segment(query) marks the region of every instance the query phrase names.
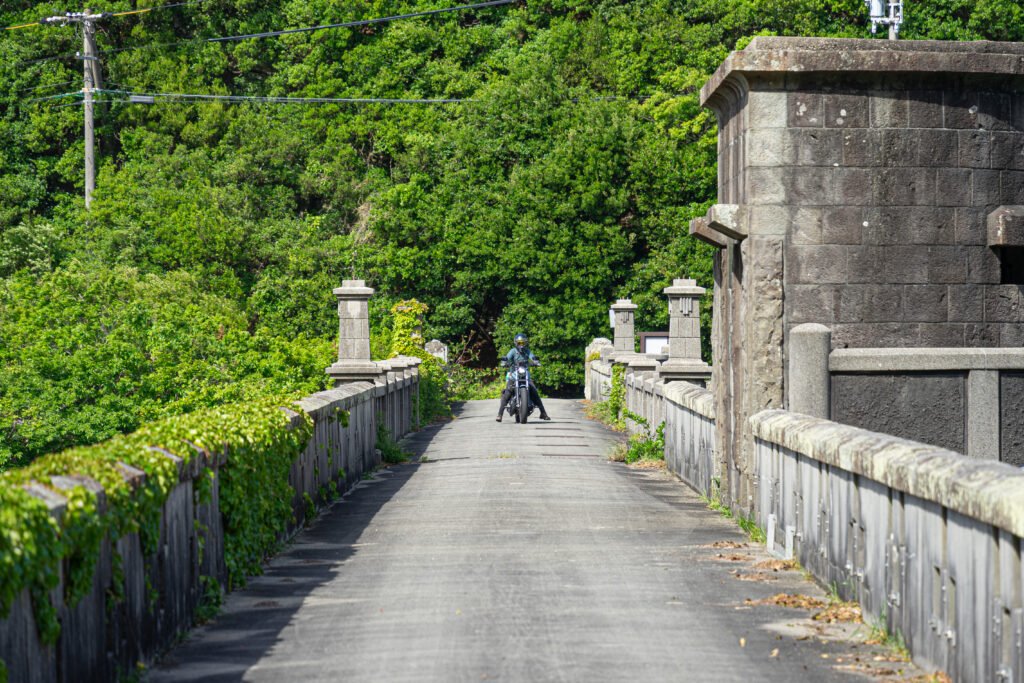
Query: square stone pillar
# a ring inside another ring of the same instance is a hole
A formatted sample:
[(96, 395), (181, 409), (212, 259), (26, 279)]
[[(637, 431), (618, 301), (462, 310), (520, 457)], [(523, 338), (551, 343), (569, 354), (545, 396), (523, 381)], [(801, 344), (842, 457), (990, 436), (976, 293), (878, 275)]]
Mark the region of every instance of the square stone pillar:
[(668, 297), (670, 322), (669, 338), (669, 359), (662, 364), (659, 373), (660, 378), (669, 381), (684, 380), (706, 386), (711, 377), (711, 367), (701, 359), (700, 320), (700, 297), (705, 293), (705, 289), (697, 286), (694, 279), (674, 279), (673, 285), (663, 290)]
[(615, 321), (614, 334), (614, 351), (616, 356), (622, 355), (627, 356), (635, 353), (635, 325), (634, 321), (636, 306), (628, 299), (619, 299), (611, 307)]
[(374, 292), (373, 288), (366, 287), (364, 280), (344, 280), (342, 286), (332, 291), (338, 300), (339, 331), (338, 360), (325, 370), (334, 382), (334, 386), (357, 381), (375, 381), (385, 370), (371, 360), (368, 302)]

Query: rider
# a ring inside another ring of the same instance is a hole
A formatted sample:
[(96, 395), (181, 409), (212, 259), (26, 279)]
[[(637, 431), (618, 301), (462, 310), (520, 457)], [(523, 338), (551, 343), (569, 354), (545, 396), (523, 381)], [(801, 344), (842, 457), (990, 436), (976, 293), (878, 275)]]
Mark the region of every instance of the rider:
[[(518, 362), (524, 361), (531, 365), (540, 365), (539, 361), (535, 354), (530, 350), (528, 337), (523, 333), (518, 333), (514, 339), (514, 345), (507, 354), (502, 364), (515, 368)], [(502, 393), (501, 401), (496, 421), (501, 422), (503, 414), (514, 389), (514, 380), (510, 374), (506, 387)], [(547, 413), (536, 388), (531, 378), (529, 385), (531, 401), (540, 409), (540, 420), (551, 420)]]

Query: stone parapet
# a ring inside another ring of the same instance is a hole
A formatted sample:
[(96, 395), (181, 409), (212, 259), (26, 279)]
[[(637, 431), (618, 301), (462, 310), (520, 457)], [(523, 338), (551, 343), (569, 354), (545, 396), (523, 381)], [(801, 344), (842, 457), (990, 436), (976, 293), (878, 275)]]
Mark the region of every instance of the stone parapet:
[[(197, 453), (188, 461), (159, 446), (150, 447), (176, 464), (178, 480), (160, 509), (158, 554), (145, 558), (138, 532), (103, 541), (90, 592), (74, 607), (64, 604), (66, 574), (53, 592), (62, 620), (57, 644), (45, 646), (39, 640), (33, 605), (27, 588), (16, 598), (7, 616), (0, 620), (0, 652), (10, 681), (65, 682), (112, 680), (165, 651), (193, 622), (193, 614), (207, 588), (201, 577), (207, 577), (226, 587), (224, 512), (221, 508), (219, 483), (237, 445), (228, 441), (210, 452), (193, 445)], [(300, 409), (313, 421), (312, 435), (303, 452), (292, 463), (289, 474), (292, 520), (276, 531), (282, 543), (301, 529), (314, 507), (330, 503), (332, 487), (340, 494), (361, 482), (362, 475), (379, 467), (376, 445), (378, 419), (383, 419), (397, 439), (408, 431), (418, 384), (417, 358), (402, 358), (380, 383), (355, 382), (307, 396), (282, 409), (290, 418), (290, 429), (300, 425)], [(28, 489), (48, 507), (58, 524), (68, 501), (64, 493), (78, 485), (98, 494), (102, 515), (105, 493), (97, 482), (74, 474), (53, 478), (50, 488), (34, 483)], [(146, 474), (126, 465), (120, 468), (131, 487), (143, 484)], [(115, 609), (108, 611), (108, 596), (116, 591), (123, 594)], [(120, 573), (119, 583), (115, 586), (115, 561)], [(347, 425), (341, 420), (341, 411), (348, 411)]]
[(1024, 348), (900, 348), (857, 348), (837, 349), (830, 351), (828, 363), (830, 371), (871, 373), (884, 372), (918, 372), (956, 370), (1024, 370)]
[(667, 400), (713, 421), (716, 417), (714, 395), (711, 391), (688, 382), (677, 381), (665, 384), (663, 390), (664, 395)]
[[(978, 682), (1005, 679), (1024, 653), (1016, 634), (1021, 626), (1021, 541), (1024, 534), (1024, 472), (1001, 463), (976, 460), (932, 446), (785, 411), (771, 410), (752, 415), (750, 423), (755, 445), (758, 481), (757, 523), (767, 530), (769, 549), (796, 556), (802, 567), (825, 585), (837, 586), (841, 597), (858, 600), (865, 615), (902, 634), (917, 663), (947, 672), (955, 680)], [(981, 624), (1002, 624), (1002, 628), (981, 628)]]

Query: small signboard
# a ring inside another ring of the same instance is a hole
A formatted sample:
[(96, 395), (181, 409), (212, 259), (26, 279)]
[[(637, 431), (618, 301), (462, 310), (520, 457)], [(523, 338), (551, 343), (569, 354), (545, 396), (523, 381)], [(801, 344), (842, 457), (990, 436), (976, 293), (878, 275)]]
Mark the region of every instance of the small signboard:
[(669, 332), (639, 332), (640, 352), (646, 354), (661, 354), (663, 348), (669, 345)]

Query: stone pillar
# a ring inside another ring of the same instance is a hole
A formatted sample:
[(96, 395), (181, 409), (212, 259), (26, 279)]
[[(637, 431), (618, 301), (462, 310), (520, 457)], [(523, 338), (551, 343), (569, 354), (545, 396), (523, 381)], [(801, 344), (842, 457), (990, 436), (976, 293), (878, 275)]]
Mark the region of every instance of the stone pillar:
[(627, 356), (635, 353), (634, 315), (637, 308), (629, 299), (619, 299), (611, 307), (615, 319), (614, 336), (614, 350), (616, 356)]
[(971, 370), (968, 375), (967, 386), (967, 453), (968, 457), (996, 460), (1000, 460), (1000, 372), (996, 370)]
[(701, 359), (700, 318), (699, 300), (706, 290), (697, 286), (694, 279), (674, 279), (673, 285), (662, 290), (668, 296), (670, 321), (669, 340), (669, 358), (661, 367), (659, 373), (660, 378), (668, 381), (685, 380), (705, 386), (711, 377), (711, 367)]
[(334, 386), (357, 381), (373, 381), (379, 377), (382, 371), (378, 364), (371, 360), (368, 302), (374, 292), (373, 288), (366, 287), (364, 280), (344, 280), (342, 286), (332, 291), (338, 300), (339, 329), (338, 360), (325, 370), (334, 382)]
[(815, 323), (805, 323), (793, 327), (790, 332), (789, 345), (790, 356), (788, 366), (788, 409), (795, 412), (826, 419), (830, 418), (830, 388), (829, 355), (831, 351), (831, 332), (828, 327)]

